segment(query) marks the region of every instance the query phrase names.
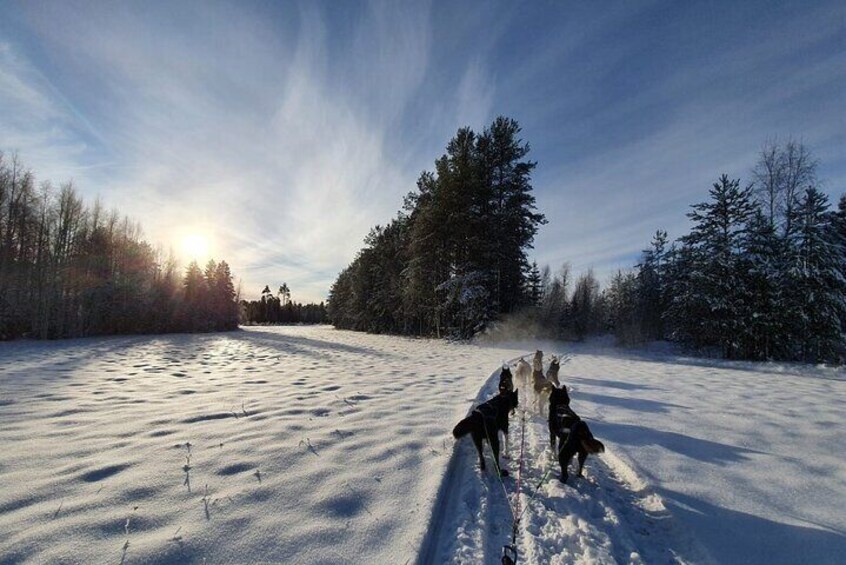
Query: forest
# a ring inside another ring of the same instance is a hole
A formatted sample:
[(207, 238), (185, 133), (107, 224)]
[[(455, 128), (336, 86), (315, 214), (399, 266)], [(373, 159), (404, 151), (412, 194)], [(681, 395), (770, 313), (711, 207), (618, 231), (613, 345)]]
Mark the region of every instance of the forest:
[(327, 308), (331, 322), (338, 327), (369, 332), (468, 338), (481, 332), (495, 332), (505, 325), (539, 337), (577, 341), (594, 334), (613, 333), (621, 345), (629, 346), (664, 338), (697, 353), (739, 359), (842, 363), (846, 354), (846, 250), (846, 194), (833, 209), (817, 178), (818, 162), (803, 144), (790, 140), (765, 144), (746, 184), (722, 174), (712, 186), (705, 201), (690, 206), (690, 232), (673, 241), (659, 228), (635, 268), (615, 273), (603, 290), (592, 269), (575, 277), (567, 263), (556, 273), (527, 261), (535, 233), (545, 222), (532, 197), (531, 174), (537, 163), (526, 159), (530, 147), (518, 137), (521, 129), (515, 120), (499, 117), (479, 135), (464, 127), (447, 144), (446, 153), (436, 160), (434, 172), (423, 171), (396, 218), (387, 225), (373, 228), (352, 263), (339, 274), (331, 289)]
[(784, 143), (766, 143), (746, 185), (723, 174), (711, 188), (706, 201), (692, 205), (688, 217), (692, 225), (690, 231), (671, 244), (665, 231), (658, 230), (634, 271), (617, 273), (601, 296), (591, 292), (591, 306), (605, 312), (595, 316), (626, 345), (662, 338), (682, 343), (695, 351), (712, 353), (728, 359), (777, 360), (843, 363), (846, 352), (844, 341), (846, 319), (846, 194), (833, 210), (827, 195), (820, 191), (816, 160), (803, 144), (788, 140)]
[(271, 290), (269, 285), (264, 288), (259, 299), (251, 301), (244, 300), (240, 301), (241, 313), (241, 323), (247, 325), (303, 324), (322, 324), (327, 322), (327, 312), (324, 302), (317, 304), (313, 303), (301, 304), (293, 301), (291, 291), (287, 283), (283, 283), (275, 295)]
[(227, 261), (190, 264), (182, 273), (174, 257), (144, 241), (140, 226), (97, 202), (87, 206), (70, 182), (57, 187), (46, 181), (36, 185), (35, 175), (15, 157), (0, 156), (0, 340), (25, 336), (46, 339), (95, 335), (229, 330), (244, 324), (333, 323), (336, 327), (361, 331), (464, 339), (511, 325), (539, 337), (577, 341), (594, 334), (612, 333), (626, 347), (660, 339), (676, 342), (695, 352), (735, 359), (843, 362), (846, 352), (846, 194), (833, 209), (817, 177), (818, 162), (803, 144), (790, 140), (765, 144), (746, 184), (722, 174), (712, 185), (705, 200), (689, 208), (690, 231), (673, 241), (659, 228), (634, 268), (614, 274), (602, 289), (592, 269), (575, 277), (567, 263), (555, 272), (528, 261), (535, 234), (547, 220), (536, 208), (530, 176), (538, 163), (527, 158), (530, 150), (515, 119), (499, 117), (480, 133), (461, 127), (431, 171), (424, 171), (392, 222), (372, 228), (358, 254), (333, 282), (326, 305), (294, 303), (286, 283), (274, 294), (267, 285), (258, 300), (238, 300)]
[(23, 337), (46, 339), (112, 334), (214, 331), (234, 329), (238, 323), (238, 307), (230, 267), (225, 261), (209, 261), (203, 269), (193, 261), (182, 274), (174, 256), (154, 248), (143, 239), (141, 227), (115, 211), (106, 211), (98, 200), (91, 206), (86, 205), (70, 182), (57, 187), (46, 181), (36, 185), (35, 175), (22, 164), (17, 156), (7, 157), (0, 153), (0, 339)]
[(366, 238), (364, 247), (349, 266), (340, 273), (330, 290), (327, 309), (332, 322), (338, 327), (363, 331), (423, 335), (469, 337), (482, 330), (492, 320), (526, 306), (525, 282), (529, 267), (527, 254), (538, 228), (547, 221), (536, 209), (530, 178), (536, 163), (526, 159), (531, 147), (519, 138), (520, 128), (517, 121), (500, 116), (480, 134), (462, 127), (448, 144), (446, 153), (435, 162), (435, 172), (422, 172), (417, 182), (417, 189), (406, 197), (403, 209), (388, 225), (374, 227)]

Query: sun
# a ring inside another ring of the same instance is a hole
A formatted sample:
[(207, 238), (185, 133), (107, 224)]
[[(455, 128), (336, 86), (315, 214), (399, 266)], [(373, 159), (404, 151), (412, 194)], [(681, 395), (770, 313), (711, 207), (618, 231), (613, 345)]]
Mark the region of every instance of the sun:
[(184, 237), (181, 243), (182, 251), (189, 259), (198, 261), (207, 258), (209, 254), (209, 241), (207, 237), (198, 233), (192, 233)]

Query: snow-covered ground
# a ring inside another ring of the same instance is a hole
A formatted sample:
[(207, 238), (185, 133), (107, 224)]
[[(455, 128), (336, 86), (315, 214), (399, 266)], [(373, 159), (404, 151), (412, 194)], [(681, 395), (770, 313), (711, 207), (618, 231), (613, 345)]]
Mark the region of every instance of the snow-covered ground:
[[(521, 409), (512, 420), (510, 476), (501, 486), (490, 469), (482, 475), (469, 438), (453, 441), (450, 431), (474, 403), (492, 395), (500, 362), (534, 351), (535, 343), (465, 345), (344, 332), (325, 327), (250, 328), (226, 334), (121, 337), (52, 342), (0, 343), (0, 563), (359, 563), (498, 563), (502, 545), (510, 540), (510, 511), (502, 488), (515, 503)], [(521, 563), (621, 562), (842, 563), (846, 550), (846, 433), (843, 428), (846, 386), (842, 371), (822, 368), (696, 360), (661, 352), (628, 352), (591, 345), (540, 344), (544, 351), (573, 353), (559, 375), (570, 388), (574, 409), (585, 418), (608, 452), (588, 458), (585, 480), (561, 486), (556, 470), (528, 502), (551, 463), (544, 420), (526, 412), (526, 445), (520, 504), (526, 508), (517, 540)]]

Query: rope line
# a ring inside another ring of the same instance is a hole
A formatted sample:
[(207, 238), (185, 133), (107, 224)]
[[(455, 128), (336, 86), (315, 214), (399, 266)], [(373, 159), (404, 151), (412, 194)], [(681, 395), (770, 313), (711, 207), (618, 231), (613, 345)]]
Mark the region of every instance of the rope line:
[[(539, 492), (541, 487), (546, 482), (554, 467), (554, 462), (549, 463), (545, 473), (535, 487), (531, 496), (522, 509), (520, 496), (524, 461), (526, 425), (526, 410), (524, 406), (521, 410), (521, 443), (518, 470), (515, 502), (513, 506), (504, 483), (498, 457), (493, 458), (497, 479), (501, 487), (512, 518), (512, 535), (511, 544), (503, 547), (502, 563), (510, 565), (516, 564), (517, 556), (516, 539), (522, 517), (531, 505)], [(493, 446), (488, 428), (487, 420), (480, 411), (485, 432), (489, 445)], [(561, 366), (574, 358), (571, 354), (558, 355)], [(565, 445), (561, 445), (558, 449), (558, 458)], [(494, 432), (498, 434), (498, 427)], [(518, 358), (523, 360), (525, 356)], [(506, 445), (508, 440), (506, 433)]]
[(516, 507), (515, 512), (518, 517), (514, 522), (512, 528), (512, 544), (516, 544), (516, 538), (520, 520), (522, 513), (520, 510), (520, 498), (523, 467), (524, 456), (525, 436), (526, 413), (524, 408), (521, 415), (521, 444), (518, 471), (516, 494)]
[[(554, 462), (549, 464), (547, 470), (538, 483), (534, 491), (532, 496), (524, 508), (522, 512), (518, 517), (518, 520), (522, 518), (522, 514), (527, 510), (531, 503), (537, 495), (541, 486), (544, 484), (553, 470), (554, 466)], [(562, 445), (558, 450), (558, 455), (560, 458), (560, 454), (564, 446)]]
[[(508, 494), (501, 476), (501, 469), (499, 464), (498, 457), (494, 457), (494, 464), (497, 478), (501, 486), (513, 520), (514, 520), (515, 516), (515, 512), (508, 497)], [(485, 419), (483, 415), (483, 427), (489, 443), (492, 446), (487, 424)], [(498, 430), (496, 428), (494, 432), (498, 434)]]

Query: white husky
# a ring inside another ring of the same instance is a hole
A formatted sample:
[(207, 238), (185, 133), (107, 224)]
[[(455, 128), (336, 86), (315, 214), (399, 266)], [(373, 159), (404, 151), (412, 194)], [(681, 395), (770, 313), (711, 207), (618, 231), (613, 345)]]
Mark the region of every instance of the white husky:
[(543, 416), (543, 410), (547, 403), (553, 385), (543, 374), (543, 352), (537, 349), (533, 361), (533, 368), (532, 375), (533, 387), (535, 394), (535, 403), (536, 411)]
[(515, 376), (519, 385), (519, 388), (526, 392), (527, 392), (529, 379), (532, 373), (531, 365), (522, 358), (520, 358), (516, 366)]
[(551, 361), (546, 374), (546, 379), (557, 387), (561, 386), (558, 376), (559, 371), (560, 367), (560, 359), (554, 355), (551, 356)]

